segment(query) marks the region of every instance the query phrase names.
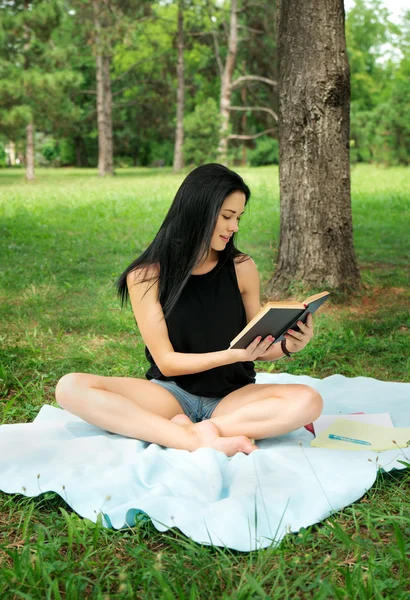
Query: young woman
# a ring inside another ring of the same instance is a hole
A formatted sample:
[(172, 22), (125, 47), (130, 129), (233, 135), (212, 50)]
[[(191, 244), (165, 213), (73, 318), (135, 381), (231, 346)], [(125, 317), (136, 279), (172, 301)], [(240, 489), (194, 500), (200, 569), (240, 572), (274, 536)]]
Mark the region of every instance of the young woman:
[[(207, 164), (193, 170), (182, 183), (165, 219), (152, 243), (122, 274), (117, 283), (122, 303), (129, 295), (137, 324), (146, 347), (146, 356), (151, 365), (144, 380), (130, 377), (107, 377), (83, 373), (71, 373), (62, 377), (56, 386), (56, 400), (62, 407), (90, 423), (115, 433), (169, 447), (193, 451), (200, 447), (213, 447), (231, 456), (238, 452), (250, 453), (258, 448), (250, 439), (260, 439), (281, 435), (308, 424), (319, 416), (323, 406), (321, 396), (312, 388), (299, 384), (255, 384), (254, 360), (276, 360), (285, 356), (279, 344), (272, 345), (273, 338), (256, 339), (244, 350), (229, 349), (230, 342), (260, 309), (260, 285), (256, 265), (250, 257), (236, 249), (234, 242), (240, 220), (250, 196), (250, 190), (239, 175), (219, 164)], [(288, 331), (286, 338), (286, 348), (291, 354), (302, 350), (313, 336), (312, 315), (305, 325), (299, 322), (300, 332)]]

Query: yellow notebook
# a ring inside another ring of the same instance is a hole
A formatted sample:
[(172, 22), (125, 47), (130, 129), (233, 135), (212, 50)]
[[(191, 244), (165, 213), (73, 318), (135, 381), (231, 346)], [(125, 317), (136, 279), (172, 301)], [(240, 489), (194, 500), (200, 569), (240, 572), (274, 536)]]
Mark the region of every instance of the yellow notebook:
[[(380, 451), (410, 447), (410, 427), (403, 428), (397, 427), (387, 427), (348, 420), (341, 418), (337, 418), (332, 424), (318, 435), (315, 439), (310, 442), (311, 447), (360, 451)], [(330, 439), (328, 434), (333, 434), (339, 436), (369, 442), (370, 446), (357, 443), (335, 439)]]

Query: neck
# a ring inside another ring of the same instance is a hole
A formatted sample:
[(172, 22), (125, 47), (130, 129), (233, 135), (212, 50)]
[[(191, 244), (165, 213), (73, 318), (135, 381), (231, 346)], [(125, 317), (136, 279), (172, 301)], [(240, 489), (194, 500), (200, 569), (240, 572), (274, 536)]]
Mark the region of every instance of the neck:
[(212, 249), (210, 249), (207, 253), (207, 254), (202, 256), (202, 257), (196, 264), (194, 268), (194, 270), (205, 268), (208, 266), (214, 265), (219, 260), (219, 256), (218, 252)]
[(208, 265), (213, 264), (218, 261), (219, 257), (219, 256), (218, 252), (212, 249), (210, 249), (205, 256), (204, 254), (201, 259), (197, 262), (196, 267), (196, 268), (201, 267)]

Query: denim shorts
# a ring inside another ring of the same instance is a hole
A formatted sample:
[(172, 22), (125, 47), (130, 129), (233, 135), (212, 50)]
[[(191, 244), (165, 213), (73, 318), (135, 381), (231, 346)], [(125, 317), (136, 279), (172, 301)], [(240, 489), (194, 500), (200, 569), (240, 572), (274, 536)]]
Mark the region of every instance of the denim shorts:
[(199, 422), (203, 420), (210, 419), (214, 410), (222, 399), (223, 398), (212, 398), (200, 396), (187, 392), (177, 385), (176, 381), (165, 381), (157, 379), (152, 379), (151, 382), (159, 385), (170, 391), (180, 404), (183, 411), (193, 422)]

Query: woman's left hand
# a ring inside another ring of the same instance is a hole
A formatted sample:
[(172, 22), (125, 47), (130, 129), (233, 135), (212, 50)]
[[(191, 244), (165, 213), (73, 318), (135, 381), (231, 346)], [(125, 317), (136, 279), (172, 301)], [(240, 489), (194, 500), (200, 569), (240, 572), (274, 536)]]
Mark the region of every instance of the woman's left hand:
[(313, 337), (314, 334), (313, 329), (313, 318), (311, 313), (308, 313), (306, 323), (304, 324), (300, 321), (296, 322), (300, 330), (301, 331), (297, 332), (289, 329), (285, 336), (286, 342), (286, 348), (290, 353), (294, 353), (299, 351), (303, 349)]

